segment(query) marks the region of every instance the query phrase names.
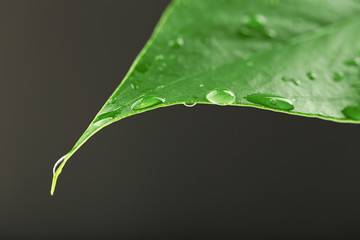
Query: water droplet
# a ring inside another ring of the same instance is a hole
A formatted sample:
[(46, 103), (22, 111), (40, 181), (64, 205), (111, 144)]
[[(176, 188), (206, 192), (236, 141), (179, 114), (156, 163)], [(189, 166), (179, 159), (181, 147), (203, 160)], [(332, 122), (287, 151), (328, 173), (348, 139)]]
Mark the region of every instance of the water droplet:
[(200, 84), (199, 87), (204, 87), (204, 84)]
[(283, 97), (273, 95), (265, 94), (252, 94), (245, 97), (248, 101), (257, 104), (259, 104), (266, 107), (274, 108), (276, 109), (289, 111), (294, 109), (293, 103), (289, 100)]
[(354, 59), (348, 60), (344, 62), (346, 64), (344, 65), (351, 66), (356, 66), (354, 67), (360, 66), (360, 57), (355, 57)]
[(143, 97), (134, 102), (131, 107), (132, 110), (138, 110), (143, 109), (157, 105), (165, 102), (165, 99), (160, 97), (154, 96), (147, 96)]
[(64, 162), (65, 158), (66, 155), (62, 157), (54, 164), (53, 170), (53, 174), (54, 176), (57, 170), (63, 162)]
[(157, 55), (156, 57), (155, 55), (155, 60), (160, 61), (160, 60), (164, 60), (164, 56), (162, 55)]
[(156, 87), (156, 90), (163, 88), (164, 88), (164, 85), (160, 85)]
[(215, 104), (220, 105), (227, 105), (232, 104), (235, 100), (235, 94), (231, 91), (227, 89), (221, 88), (216, 88), (218, 89), (214, 89), (207, 94), (206, 96), (207, 100)]
[(139, 89), (138, 88), (138, 87), (135, 83), (131, 83), (130, 86), (133, 90)]
[(266, 36), (271, 39), (275, 38), (277, 35), (277, 34), (276, 30), (272, 29), (265, 29), (265, 36)]
[(115, 97), (111, 97), (108, 101), (108, 103), (113, 104), (117, 101), (117, 98)]
[(179, 37), (174, 40), (169, 41), (169, 46), (173, 48), (178, 48), (183, 46), (184, 45), (184, 41), (182, 37)]
[(247, 17), (247, 23), (246, 21), (247, 26), (251, 28), (258, 29), (262, 28), (266, 25), (267, 21), (266, 17), (262, 15), (258, 14), (253, 14), (248, 16)]
[(148, 71), (149, 69), (151, 64), (147, 62), (139, 62), (135, 68), (136, 71), (142, 73), (144, 73)]
[(316, 80), (317, 76), (318, 75), (314, 72), (310, 71), (306, 74), (307, 76), (310, 80)]
[(124, 107), (120, 107), (116, 109), (105, 113), (101, 114), (95, 118), (93, 122), (94, 124), (102, 120), (110, 118), (110, 119), (114, 119), (120, 112), (121, 114), (121, 112)]
[(184, 106), (189, 107), (193, 107), (197, 104), (195, 103), (184, 103)]
[(343, 114), (348, 118), (354, 120), (360, 120), (360, 106), (347, 106), (349, 107), (345, 107), (342, 111)]
[(282, 81), (286, 82), (290, 82), (297, 86), (299, 86), (300, 82), (294, 79), (295, 78), (282, 77)]
[(333, 80), (337, 82), (342, 81), (344, 78), (344, 73), (341, 71), (337, 71), (339, 72), (335, 72), (333, 76)]

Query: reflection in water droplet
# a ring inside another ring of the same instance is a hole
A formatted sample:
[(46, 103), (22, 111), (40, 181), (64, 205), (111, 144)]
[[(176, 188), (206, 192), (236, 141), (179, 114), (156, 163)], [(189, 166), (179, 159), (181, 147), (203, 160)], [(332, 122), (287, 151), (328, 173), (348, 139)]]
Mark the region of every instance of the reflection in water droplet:
[(184, 103), (184, 106), (189, 107), (193, 107), (197, 104), (195, 103)]
[(143, 97), (134, 102), (131, 107), (132, 110), (138, 110), (143, 109), (157, 105), (165, 102), (165, 99), (160, 97), (154, 96), (147, 96)]
[(351, 59), (344, 62), (346, 64), (344, 65), (352, 66), (356, 66), (354, 67), (360, 66), (360, 57), (356, 57), (353, 59)]
[(317, 74), (315, 72), (309, 71), (307, 74), (308, 79), (312, 80), (316, 80), (317, 76)]
[(62, 157), (54, 164), (53, 170), (53, 174), (54, 176), (57, 170), (63, 162), (64, 162), (65, 158), (66, 155)]
[(286, 82), (290, 82), (297, 86), (299, 86), (300, 82), (294, 79), (295, 78), (282, 77), (282, 81)]
[(102, 120), (110, 118), (110, 119), (114, 119), (117, 115), (119, 115), (124, 107), (122, 107), (124, 106), (120, 107), (112, 111), (111, 111), (101, 114), (95, 118), (93, 122), (94, 124)]
[(337, 71), (339, 72), (335, 72), (333, 76), (333, 80), (337, 82), (342, 81), (344, 78), (344, 73), (341, 71)]
[(360, 120), (360, 106), (347, 106), (349, 107), (345, 107), (342, 111), (343, 114), (348, 118), (352, 120)]
[(245, 97), (248, 101), (253, 103), (262, 105), (263, 106), (272, 108), (280, 110), (285, 110), (289, 111), (294, 109), (293, 103), (289, 100), (283, 97), (273, 95), (265, 94), (252, 94)]
[(207, 100), (215, 104), (220, 105), (227, 105), (232, 104), (235, 100), (235, 94), (231, 91), (227, 89), (221, 88), (217, 88), (219, 89), (214, 89), (207, 94), (206, 96)]
[(182, 37), (179, 37), (174, 40), (169, 41), (169, 46), (173, 48), (178, 48), (183, 46), (184, 45), (184, 41)]

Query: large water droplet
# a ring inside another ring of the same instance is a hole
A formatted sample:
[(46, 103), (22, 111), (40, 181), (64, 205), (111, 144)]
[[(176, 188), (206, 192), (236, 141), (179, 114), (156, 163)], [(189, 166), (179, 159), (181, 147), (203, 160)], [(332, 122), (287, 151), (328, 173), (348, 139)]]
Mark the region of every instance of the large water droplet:
[(184, 106), (189, 107), (193, 107), (197, 104), (195, 103), (184, 103)]
[(310, 80), (316, 80), (317, 76), (318, 75), (314, 72), (310, 71), (306, 74), (307, 76)]
[(206, 98), (211, 102), (218, 105), (227, 105), (232, 104), (235, 100), (235, 95), (233, 92), (228, 89), (220, 88), (216, 88), (218, 89), (214, 89), (207, 94)]
[(348, 118), (354, 120), (360, 120), (360, 106), (347, 106), (349, 107), (345, 107), (342, 111), (343, 114)]
[(54, 176), (57, 170), (63, 162), (64, 162), (65, 158), (66, 155), (62, 157), (54, 164), (53, 170), (53, 174)]
[(132, 110), (138, 110), (154, 106), (165, 102), (165, 99), (157, 96), (147, 96), (143, 97), (134, 102), (131, 107)]
[(116, 109), (115, 110), (104, 113), (96, 117), (93, 122), (94, 124), (102, 120), (110, 118), (113, 119), (119, 114), (120, 114), (122, 110), (125, 107), (120, 107)]
[(342, 71), (337, 71), (339, 72), (335, 72), (333, 76), (333, 80), (337, 82), (341, 81), (343, 80), (345, 75), (344, 74)]
[(245, 97), (248, 101), (257, 104), (259, 104), (263, 106), (277, 109), (281, 110), (285, 110), (289, 111), (294, 109), (293, 103), (290, 100), (283, 97), (273, 95), (265, 94), (252, 94)]
[(286, 82), (290, 82), (297, 86), (301, 85), (300, 84), (300, 82), (293, 78), (283, 77), (282, 76), (282, 81)]
[(183, 46), (184, 45), (184, 41), (182, 37), (179, 37), (174, 40), (169, 41), (169, 46), (173, 48), (178, 48)]

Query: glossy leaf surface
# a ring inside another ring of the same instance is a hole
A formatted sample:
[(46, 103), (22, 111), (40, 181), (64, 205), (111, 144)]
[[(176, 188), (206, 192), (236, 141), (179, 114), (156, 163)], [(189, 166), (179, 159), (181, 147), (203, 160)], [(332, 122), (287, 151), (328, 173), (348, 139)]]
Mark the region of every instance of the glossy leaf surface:
[(196, 103), (227, 105), (249, 106), (292, 114), (315, 117), (336, 121), (360, 123), (360, 0), (303, 0), (299, 1), (287, 0), (198, 0), (194, 1), (178, 0), (171, 3), (163, 15), (152, 36), (135, 61), (128, 73), (70, 152), (64, 156), (54, 169), (54, 175), (51, 192), (53, 194), (57, 178), (66, 162), (87, 139), (104, 127), (120, 119), (155, 108), (177, 104), (185, 104), (189, 106)]

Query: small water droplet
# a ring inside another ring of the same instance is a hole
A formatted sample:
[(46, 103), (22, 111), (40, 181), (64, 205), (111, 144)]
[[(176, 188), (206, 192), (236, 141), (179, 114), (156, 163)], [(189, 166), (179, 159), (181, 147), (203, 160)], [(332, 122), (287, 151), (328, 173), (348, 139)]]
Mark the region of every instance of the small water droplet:
[(265, 29), (265, 36), (266, 36), (271, 39), (274, 39), (277, 35), (277, 34), (276, 30), (272, 29)]
[(308, 79), (312, 80), (316, 80), (317, 76), (318, 75), (314, 72), (310, 71), (306, 74), (308, 78)]
[(246, 21), (247, 26), (251, 28), (258, 29), (262, 28), (266, 25), (267, 21), (266, 17), (262, 15), (258, 14), (253, 14), (248, 16), (247, 17), (247, 23)]
[(66, 155), (62, 157), (54, 164), (53, 170), (53, 174), (54, 176), (57, 170), (63, 162), (64, 162), (65, 158)]
[(184, 45), (184, 41), (182, 37), (179, 37), (174, 40), (169, 41), (169, 46), (173, 48), (178, 48), (183, 46)]
[(344, 78), (344, 73), (342, 71), (338, 71), (336, 72), (335, 72), (333, 76), (333, 80), (337, 82), (342, 81)]
[(283, 77), (282, 76), (282, 81), (286, 82), (290, 82), (297, 86), (301, 85), (299, 84), (301, 83), (293, 78)]
[(344, 62), (346, 64), (344, 65), (351, 66), (356, 66), (354, 67), (360, 66), (360, 57), (356, 57), (353, 59), (351, 59)]
[(155, 56), (155, 60), (160, 61), (160, 60), (164, 60), (164, 56), (160, 54), (160, 55)]
[(151, 64), (149, 62), (143, 61), (145, 62), (139, 62), (135, 68), (136, 71), (142, 73), (144, 73), (148, 71), (150, 67)]
[(195, 103), (184, 103), (184, 106), (189, 107), (193, 107), (197, 104)]
[(115, 97), (111, 97), (108, 102), (111, 104), (114, 104), (117, 100), (117, 98)]
[(133, 90), (139, 89), (138, 88), (138, 87), (135, 83), (131, 83), (130, 86)]
[(163, 88), (164, 88), (164, 85), (160, 85), (156, 87), (156, 90)]
[(349, 107), (345, 107), (342, 111), (343, 114), (348, 118), (354, 120), (360, 120), (360, 106), (347, 106)]
[(274, 108), (276, 109), (289, 111), (294, 109), (293, 103), (290, 100), (283, 97), (273, 95), (265, 94), (252, 94), (245, 97), (248, 101), (257, 104), (259, 104), (266, 107)]
[(160, 97), (154, 96), (146, 96), (144, 97), (143, 97), (134, 102), (131, 107), (132, 110), (138, 110), (143, 109), (157, 105), (158, 105), (165, 102), (165, 99)]
[(235, 94), (231, 91), (228, 89), (220, 88), (216, 88), (218, 89), (214, 89), (207, 94), (206, 96), (207, 100), (215, 104), (220, 105), (227, 105), (232, 104), (235, 100)]
[(200, 84), (199, 87), (204, 87), (204, 84)]

